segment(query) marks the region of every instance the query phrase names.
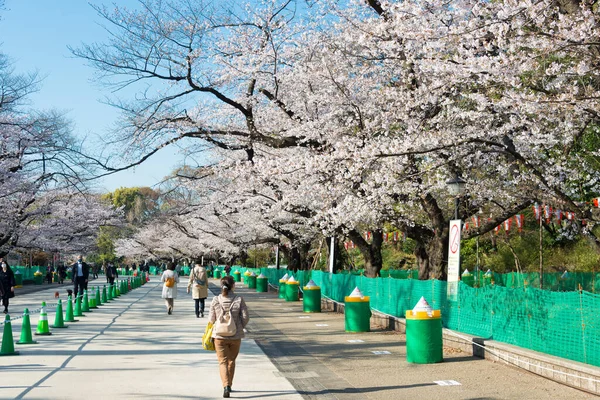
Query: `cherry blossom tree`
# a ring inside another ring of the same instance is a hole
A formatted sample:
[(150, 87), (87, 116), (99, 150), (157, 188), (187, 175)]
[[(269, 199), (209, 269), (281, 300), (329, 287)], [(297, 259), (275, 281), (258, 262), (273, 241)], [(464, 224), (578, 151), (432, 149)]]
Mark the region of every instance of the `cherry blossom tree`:
[[(104, 164), (109, 172), (142, 162), (161, 147), (189, 138), (200, 139), (190, 152), (213, 147), (235, 152), (232, 156), (221, 152), (215, 170), (221, 177), (222, 200), (192, 207), (184, 220), (176, 213), (165, 224), (198, 241), (201, 236), (192, 230), (207, 222), (207, 233), (223, 229), (217, 237), (227, 237), (223, 216), (229, 225), (244, 223), (238, 235), (242, 246), (248, 242), (246, 231), (269, 229), (304, 247), (318, 234), (345, 236), (355, 241), (365, 257), (368, 275), (375, 276), (381, 268), (381, 232), (390, 223), (415, 240), (421, 278), (444, 278), (448, 222), (453, 216), (453, 198), (446, 193), (445, 180), (459, 174), (469, 182), (458, 213), (463, 221), (482, 208), (490, 218), (467, 236), (484, 234), (534, 201), (555, 203), (593, 221), (594, 217), (583, 202), (598, 179), (598, 147), (584, 146), (598, 138), (598, 43), (597, 13), (591, 6), (570, 2), (534, 1), (424, 3), (419, 1), (350, 3), (323, 2), (323, 8), (302, 11), (313, 18), (293, 18), (293, 2), (264, 1), (253, 7), (223, 9), (207, 3), (141, 1), (142, 11), (96, 9), (113, 27), (114, 38), (110, 45), (90, 45), (73, 52), (89, 61), (114, 85), (133, 85), (141, 81), (153, 82), (156, 95), (118, 104), (124, 110), (124, 125), (113, 141), (128, 144), (134, 162), (121, 167)], [(215, 188), (201, 180), (189, 188), (194, 193), (213, 190), (205, 198), (215, 199)], [(375, 232), (371, 243), (361, 237), (364, 230)]]
[(37, 74), (16, 75), (6, 56), (0, 56), (0, 207), (2, 214), (0, 221), (0, 255), (5, 255), (9, 250), (21, 247), (32, 247), (78, 251), (88, 247), (94, 236), (92, 232), (99, 224), (114, 217), (114, 211), (81, 194), (88, 189), (84, 181), (92, 176), (93, 169), (81, 155), (81, 145), (74, 139), (69, 125), (62, 116), (52, 111), (44, 112), (27, 109), (27, 97), (38, 88)]

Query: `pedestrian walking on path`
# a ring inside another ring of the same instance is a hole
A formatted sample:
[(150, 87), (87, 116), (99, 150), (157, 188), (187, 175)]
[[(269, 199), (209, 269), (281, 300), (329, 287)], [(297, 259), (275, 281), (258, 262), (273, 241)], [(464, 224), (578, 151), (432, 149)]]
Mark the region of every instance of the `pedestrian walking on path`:
[(187, 293), (189, 293), (192, 288), (192, 297), (195, 302), (195, 313), (197, 318), (204, 317), (205, 304), (205, 300), (208, 296), (208, 281), (206, 269), (197, 262), (189, 275), (189, 281), (187, 287)]
[(177, 296), (177, 283), (179, 283), (179, 276), (175, 270), (175, 264), (171, 262), (167, 266), (167, 270), (162, 274), (161, 278), (161, 282), (163, 282), (163, 287), (162, 296), (165, 300), (167, 308), (167, 312), (169, 315), (172, 314), (174, 305), (174, 300)]
[(213, 335), (216, 353), (219, 364), (220, 374), (224, 389), (223, 396), (229, 399), (235, 370), (235, 362), (240, 350), (241, 340), (244, 336), (243, 330), (248, 323), (249, 319), (248, 309), (244, 300), (241, 296), (236, 296), (234, 292), (235, 283), (232, 276), (227, 276), (221, 279), (221, 294), (213, 298), (210, 308), (209, 315), (209, 322), (214, 323)]
[(78, 293), (83, 294), (84, 290), (87, 290), (90, 269), (88, 264), (83, 261), (83, 257), (79, 254), (77, 261), (72, 266), (72, 278), (74, 285), (74, 295), (76, 300)]
[(7, 262), (2, 258), (0, 258), (0, 296), (2, 299), (2, 304), (4, 307), (3, 313), (6, 314), (8, 313), (9, 301), (10, 298), (14, 297), (14, 288), (16, 284), (13, 271), (9, 266)]
[(106, 273), (107, 282), (111, 285), (115, 284), (114, 283), (116, 278), (118, 279), (118, 273), (116, 268), (113, 263), (108, 263), (108, 264), (105, 269), (105, 275)]

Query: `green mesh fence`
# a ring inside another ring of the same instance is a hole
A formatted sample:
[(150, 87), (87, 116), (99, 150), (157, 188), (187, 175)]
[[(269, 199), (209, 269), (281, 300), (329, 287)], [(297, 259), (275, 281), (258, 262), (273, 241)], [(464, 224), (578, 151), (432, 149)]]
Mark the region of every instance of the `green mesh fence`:
[[(570, 272), (566, 273), (543, 273), (543, 289), (553, 291), (574, 291), (583, 290), (592, 293), (600, 293), (600, 273), (580, 272)], [(535, 288), (540, 288), (540, 282), (539, 273), (535, 272), (526, 272), (520, 273), (514, 272), (502, 274), (492, 272), (487, 278), (484, 271), (480, 271), (475, 277), (475, 286), (482, 287), (492, 283), (509, 288), (524, 288), (528, 287)]]
[(472, 288), (460, 282), (458, 299), (451, 301), (446, 298), (447, 282), (434, 280), (422, 281), (411, 279), (370, 278), (348, 274), (330, 274), (319, 271), (312, 271), (312, 278), (321, 288), (323, 295), (340, 302), (357, 287), (366, 295), (370, 296), (371, 306), (375, 310), (398, 317), (405, 317), (405, 310), (412, 309), (422, 295), (436, 309), (441, 309), (444, 326), (453, 330), (526, 348), (593, 365), (600, 366), (600, 312), (600, 296), (583, 291), (555, 292), (528, 287), (509, 288), (497, 285), (489, 285), (479, 288)]

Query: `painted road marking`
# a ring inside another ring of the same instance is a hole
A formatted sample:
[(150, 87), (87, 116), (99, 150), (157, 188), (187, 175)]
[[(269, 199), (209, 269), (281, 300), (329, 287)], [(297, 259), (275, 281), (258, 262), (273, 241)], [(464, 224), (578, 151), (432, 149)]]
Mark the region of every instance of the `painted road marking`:
[(460, 383), (454, 380), (444, 380), (440, 381), (434, 381), (437, 385), (444, 386), (454, 386), (461, 385)]
[(373, 354), (378, 355), (382, 355), (391, 354), (391, 352), (387, 351), (372, 351)]

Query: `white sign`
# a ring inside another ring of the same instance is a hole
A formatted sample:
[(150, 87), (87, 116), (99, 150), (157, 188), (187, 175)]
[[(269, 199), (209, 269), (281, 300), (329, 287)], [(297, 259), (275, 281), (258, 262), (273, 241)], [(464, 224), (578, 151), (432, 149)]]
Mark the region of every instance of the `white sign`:
[(391, 352), (387, 351), (372, 351), (373, 354), (378, 355), (382, 355), (391, 354)]
[(314, 324), (318, 327), (326, 327), (330, 325), (327, 324)]
[(448, 249), (448, 258), (447, 281), (448, 282), (447, 291), (449, 298), (456, 298), (458, 284), (457, 283), (460, 279), (460, 252), (461, 230), (461, 220), (451, 220), (450, 223)]
[(355, 339), (351, 340), (346, 340), (350, 343), (364, 343), (364, 341), (359, 339)]
[(310, 319), (310, 316), (301, 316), (297, 318), (304, 319)]
[(447, 272), (448, 282), (454, 282), (460, 280), (460, 251), (461, 229), (461, 220), (451, 220), (450, 223), (449, 237), (448, 250), (448, 270)]

